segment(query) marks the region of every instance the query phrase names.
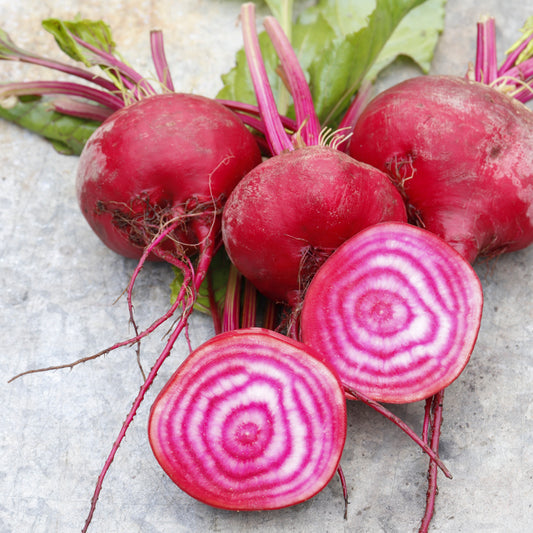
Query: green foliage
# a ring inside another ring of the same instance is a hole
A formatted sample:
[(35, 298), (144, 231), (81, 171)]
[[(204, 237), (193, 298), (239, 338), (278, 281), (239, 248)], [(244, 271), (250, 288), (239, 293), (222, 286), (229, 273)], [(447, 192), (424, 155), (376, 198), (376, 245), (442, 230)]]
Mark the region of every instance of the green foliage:
[[(333, 126), (348, 106), (364, 79), (373, 81), (380, 72), (400, 55), (410, 57), (424, 72), (428, 71), (438, 37), (443, 28), (445, 0), (335, 0), (319, 0), (316, 4), (303, 11), (291, 27), (292, 43), (303, 69), (307, 76), (318, 115), (324, 125)], [(243, 49), (237, 53), (235, 68), (222, 76), (224, 86), (218, 97), (256, 103)], [(270, 80), (276, 80), (277, 57), (264, 31), (259, 36)], [(277, 0), (274, 10), (268, 1), (270, 8), (274, 13), (282, 11), (283, 0)], [(279, 82), (274, 82), (274, 94), (278, 94), (281, 89)]]
[(72, 21), (64, 21), (52, 18), (42, 21), (43, 28), (53, 35), (58, 45), (63, 52), (73, 59), (83, 63), (89, 67), (100, 62), (97, 60), (93, 60), (89, 51), (84, 47), (79, 45), (74, 38), (74, 35), (91, 45), (110, 54), (114, 52), (115, 47), (109, 26), (102, 21), (95, 21), (83, 19), (79, 19)]
[(79, 155), (88, 139), (100, 123), (80, 118), (65, 115), (52, 110), (50, 105), (45, 98), (20, 98), (13, 106), (5, 107), (0, 106), (0, 117), (38, 134), (50, 141), (58, 152), (68, 155)]

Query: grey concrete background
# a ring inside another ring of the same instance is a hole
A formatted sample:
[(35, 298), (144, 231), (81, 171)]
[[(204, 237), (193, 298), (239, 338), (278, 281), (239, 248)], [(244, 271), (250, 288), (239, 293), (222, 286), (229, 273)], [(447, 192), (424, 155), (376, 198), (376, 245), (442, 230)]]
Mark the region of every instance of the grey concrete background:
[[(76, 205), (73, 181), (78, 158), (59, 155), (41, 139), (12, 125), (0, 123), (0, 532), (46, 533), (79, 531), (84, 522), (97, 475), (142, 380), (132, 350), (123, 350), (78, 368), (30, 376), (8, 385), (6, 380), (22, 370), (67, 362), (93, 352), (129, 334), (125, 301), (114, 302), (126, 285), (135, 264), (108, 251), (91, 232)], [(476, 265), (485, 290), (486, 305), (478, 344), (467, 369), (446, 393), (441, 455), (453, 473), (453, 481), (440, 476), (440, 491), (431, 531), (453, 533), (524, 532), (533, 530), (533, 403), (532, 399), (533, 289), (533, 248)], [(274, 512), (234, 513), (212, 509), (188, 497), (169, 481), (151, 454), (146, 436), (146, 423), (150, 402), (188, 351), (182, 340), (164, 367), (137, 416), (106, 478), (91, 530), (104, 533), (223, 532), (406, 532), (417, 531), (425, 500), (427, 460), (417, 448), (393, 426), (360, 404), (350, 404), (348, 440), (342, 463), (346, 475), (350, 497), (348, 521), (343, 520), (342, 494), (336, 477), (315, 499), (295, 507)], [(51, 38), (39, 26), (44, 17), (72, 18), (78, 13), (89, 18), (102, 18), (110, 24), (121, 52), (142, 72), (150, 71), (148, 31), (156, 27), (164, 30), (168, 55), (177, 89), (213, 96), (220, 87), (219, 75), (230, 68), (241, 39), (237, 18), (240, 2), (233, 0), (41, 0), (0, 0), (0, 25), (22, 45), (45, 53), (59, 55)], [(476, 20), (484, 13), (497, 16), (497, 35), (502, 53), (517, 37), (519, 28), (533, 11), (533, 3), (516, 0), (501, 1), (449, 0), (445, 27), (434, 62), (433, 72), (463, 74), (474, 53)], [(163, 265), (149, 265), (141, 277), (134, 297), (139, 323), (146, 324), (167, 305), (171, 269)], [(21, 65), (0, 65), (0, 80), (41, 78), (44, 72)], [(190, 331), (194, 346), (211, 335), (209, 319), (195, 314)], [(393, 408), (413, 427), (420, 430), (422, 403)], [(157, 335), (144, 344), (143, 363), (149, 368), (162, 342)], [(403, 63), (387, 72), (380, 86), (415, 73)]]

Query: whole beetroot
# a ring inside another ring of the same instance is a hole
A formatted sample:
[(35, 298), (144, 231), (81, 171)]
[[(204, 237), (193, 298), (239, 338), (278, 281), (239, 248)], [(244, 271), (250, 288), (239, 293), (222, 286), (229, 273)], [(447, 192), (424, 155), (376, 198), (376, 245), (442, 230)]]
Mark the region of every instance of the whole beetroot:
[(356, 124), (349, 150), (351, 156), (386, 171), (404, 195), (412, 221), (439, 235), (472, 262), (480, 255), (493, 255), (526, 247), (533, 241), (533, 114), (525, 105), (495, 89), (478, 82), (450, 76), (422, 76), (402, 82), (379, 95), (367, 106)]
[(260, 153), (254, 138), (235, 114), (213, 100), (199, 95), (170, 93), (150, 97), (118, 110), (100, 126), (88, 141), (80, 157), (76, 182), (79, 204), (92, 229), (108, 247), (126, 257), (140, 258), (144, 250), (166, 225), (172, 224), (174, 228), (160, 245), (153, 248), (151, 258), (183, 260), (183, 251), (194, 248), (201, 249), (216, 239), (220, 225), (220, 213), (225, 200), (240, 179), (252, 168), (260, 162)]
[(323, 146), (308, 146), (272, 157), (256, 167), (239, 183), (228, 200), (223, 215), (223, 237), (228, 254), (241, 273), (249, 279), (260, 292), (273, 299), (295, 305), (301, 299), (301, 294), (321, 264), (344, 241), (365, 227), (386, 220), (405, 220), (405, 210), (401, 197), (383, 172), (354, 160), (339, 150)]

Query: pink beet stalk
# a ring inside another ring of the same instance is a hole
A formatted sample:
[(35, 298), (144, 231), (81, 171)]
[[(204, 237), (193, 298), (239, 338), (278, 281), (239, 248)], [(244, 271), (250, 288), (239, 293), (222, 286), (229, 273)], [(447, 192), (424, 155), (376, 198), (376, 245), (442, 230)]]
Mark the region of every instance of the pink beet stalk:
[(273, 154), (278, 154), (286, 150), (292, 150), (293, 146), (291, 140), (284, 130), (275, 102), (271, 87), (269, 83), (265, 66), (262, 60), (257, 34), (255, 27), (255, 6), (251, 3), (246, 3), (241, 8), (241, 17), (244, 47), (257, 100), (261, 116), (268, 134), (267, 139), (270, 145)]
[(477, 50), (475, 70), (475, 80), (488, 85), (492, 83), (498, 75), (497, 60), (495, 44), (495, 23), (493, 18), (488, 18), (479, 22), (477, 26)]
[[(427, 413), (424, 423), (426, 427), (426, 419), (432, 418), (432, 427), (430, 443), (432, 451), (437, 454), (439, 448), (441, 424), (442, 424), (442, 413), (444, 393), (444, 388), (427, 401)], [(428, 485), (426, 497), (426, 509), (419, 529), (419, 533), (427, 533), (433, 516), (438, 489), (437, 484), (437, 472), (435, 463), (430, 463), (428, 470)]]
[(7, 98), (10, 96), (41, 95), (65, 95), (85, 98), (94, 102), (105, 106), (112, 110), (117, 110), (123, 107), (124, 103), (122, 99), (114, 95), (104, 91), (72, 82), (52, 81), (29, 81), (25, 82), (16, 82), (0, 85), (0, 99)]
[(264, 26), (281, 61), (283, 74), (294, 101), (296, 118), (297, 122), (301, 128), (300, 133), (305, 145), (315, 145), (319, 144), (321, 126), (313, 103), (311, 92), (308, 85), (294, 50), (279, 23), (274, 17), (266, 17), (264, 21)]
[(220, 334), (203, 344), (188, 357), (164, 387), (152, 407), (149, 423), (149, 438), (154, 454), (164, 470), (179, 487), (193, 497), (211, 506), (234, 510), (262, 510), (282, 508), (302, 502), (317, 494), (331, 479), (337, 470), (346, 437), (346, 408), (343, 391), (335, 374), (312, 349), (279, 334), (260, 328), (250, 328)]
[(533, 60), (532, 53), (533, 27), (527, 25), (522, 29), (523, 35), (507, 52), (505, 59), (498, 69), (497, 64), (497, 57), (495, 27), (495, 20), (489, 17), (478, 22), (478, 36), (476, 54), (475, 80), (494, 87), (508, 94), (518, 101), (525, 103), (533, 98)]
[(153, 61), (159, 81), (160, 81), (165, 89), (169, 91), (174, 91), (174, 87), (170, 71), (164, 49), (163, 35), (161, 31), (154, 30), (150, 32), (150, 39)]
[(342, 118), (337, 131), (334, 135), (334, 141), (332, 142), (336, 147), (338, 149), (344, 152), (348, 151), (350, 136), (354, 126), (367, 103), (371, 100), (373, 87), (371, 82), (364, 81), (361, 85), (355, 97), (352, 101), (348, 109)]

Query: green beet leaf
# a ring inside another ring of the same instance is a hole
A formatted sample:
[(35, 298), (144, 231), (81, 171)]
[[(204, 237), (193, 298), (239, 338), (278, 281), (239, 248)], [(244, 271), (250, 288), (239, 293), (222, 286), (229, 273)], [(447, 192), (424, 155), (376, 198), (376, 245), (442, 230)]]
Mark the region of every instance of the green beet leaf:
[(20, 98), (12, 105), (8, 107), (0, 106), (0, 117), (38, 134), (50, 141), (58, 152), (67, 155), (79, 155), (88, 139), (100, 123), (66, 115), (53, 111), (46, 98)]
[[(294, 49), (308, 78), (318, 116), (323, 124), (334, 127), (346, 109), (364, 79), (375, 80), (376, 76), (398, 56), (409, 56), (424, 72), (428, 71), (437, 41), (444, 24), (444, 10), (445, 0), (354, 0), (319, 0), (316, 4), (302, 11), (287, 33), (291, 35)], [(255, 103), (251, 82), (242, 48), (237, 54), (235, 67), (221, 77), (224, 85), (218, 97)], [(264, 32), (259, 37), (270, 79), (275, 78), (276, 57), (272, 47), (268, 47), (268, 38)], [(271, 1), (268, 5), (276, 17), (293, 2)], [(278, 84), (273, 87), (275, 95), (279, 95), (283, 88)]]
[(52, 18), (42, 21), (43, 28), (53, 35), (58, 45), (62, 51), (74, 60), (82, 62), (88, 67), (100, 63), (98, 59), (92, 58), (90, 52), (84, 47), (78, 44), (73, 36), (78, 37), (98, 49), (110, 54), (114, 52), (115, 47), (109, 26), (102, 21), (95, 21), (84, 19), (77, 19), (73, 21), (64, 21)]

